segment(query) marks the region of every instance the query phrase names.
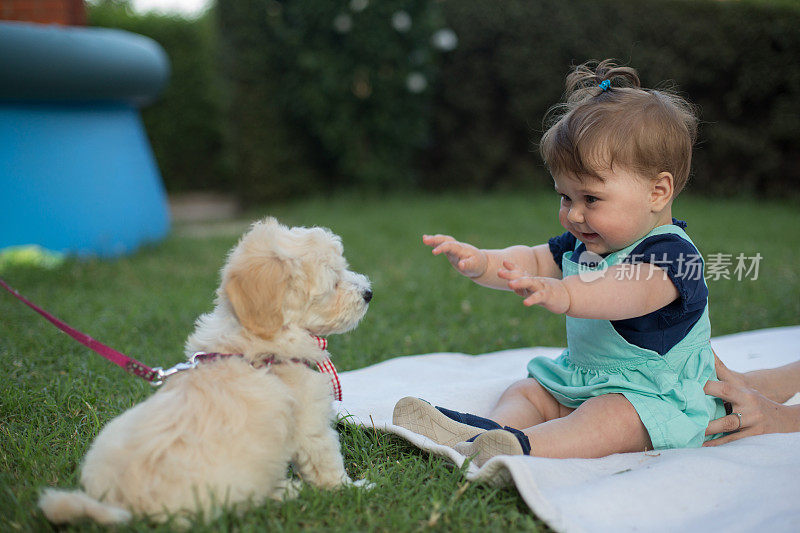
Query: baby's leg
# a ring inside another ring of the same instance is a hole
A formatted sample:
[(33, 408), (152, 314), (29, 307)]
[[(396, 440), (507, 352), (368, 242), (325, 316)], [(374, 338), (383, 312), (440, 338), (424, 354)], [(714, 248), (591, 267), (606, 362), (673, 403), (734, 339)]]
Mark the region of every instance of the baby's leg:
[(567, 416), (550, 420), (528, 428), (523, 431), (529, 438), (532, 448), (532, 455), (540, 457), (567, 458), (590, 458), (603, 457), (614, 453), (637, 452), (653, 448), (648, 433), (631, 403), (621, 394), (607, 394), (589, 399)]
[(501, 396), (488, 418), (503, 426), (508, 426), (516, 428), (528, 428), (547, 421), (566, 416), (574, 410), (557, 402), (553, 396), (533, 378), (526, 378), (512, 384)]

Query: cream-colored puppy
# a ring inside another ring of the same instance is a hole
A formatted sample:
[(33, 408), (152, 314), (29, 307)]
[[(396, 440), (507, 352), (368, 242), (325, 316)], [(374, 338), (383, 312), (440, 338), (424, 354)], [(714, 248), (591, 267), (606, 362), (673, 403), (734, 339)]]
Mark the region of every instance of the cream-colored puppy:
[(287, 465), (292, 462), (304, 481), (329, 488), (352, 483), (344, 469), (337, 434), (332, 427), (332, 389), (329, 377), (309, 368), (327, 356), (314, 337), (344, 332), (354, 328), (364, 315), (372, 295), (367, 277), (349, 271), (339, 238), (322, 228), (286, 228), (270, 217), (253, 225), (231, 252), (222, 272), (214, 310), (200, 317), (186, 344), (187, 355), (202, 352), (239, 355), (217, 357), (169, 377), (154, 395), (111, 421), (99, 434), (82, 462), (81, 491), (45, 490), (38, 504), (52, 522), (61, 523), (88, 517), (100, 523), (122, 522), (137, 514), (160, 520), (201, 511), (209, 518), (224, 506), (257, 504), (267, 498), (282, 498), (295, 487), (287, 476)]

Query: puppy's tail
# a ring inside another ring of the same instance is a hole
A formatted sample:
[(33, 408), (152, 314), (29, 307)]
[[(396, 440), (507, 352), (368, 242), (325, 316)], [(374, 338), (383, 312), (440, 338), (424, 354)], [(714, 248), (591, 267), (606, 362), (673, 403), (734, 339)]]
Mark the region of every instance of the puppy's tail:
[(79, 490), (71, 491), (65, 491), (53, 489), (45, 489), (40, 498), (38, 504), (50, 522), (59, 524), (78, 521), (83, 518), (90, 518), (98, 523), (106, 525), (126, 522), (131, 519), (131, 514), (128, 510), (98, 501)]

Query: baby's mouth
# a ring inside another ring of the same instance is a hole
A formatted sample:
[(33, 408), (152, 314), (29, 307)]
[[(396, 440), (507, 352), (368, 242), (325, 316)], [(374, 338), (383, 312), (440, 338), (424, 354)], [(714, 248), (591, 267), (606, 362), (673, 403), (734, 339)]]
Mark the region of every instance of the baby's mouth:
[(583, 240), (591, 240), (599, 238), (599, 234), (595, 233), (587, 233), (581, 232), (582, 241)]

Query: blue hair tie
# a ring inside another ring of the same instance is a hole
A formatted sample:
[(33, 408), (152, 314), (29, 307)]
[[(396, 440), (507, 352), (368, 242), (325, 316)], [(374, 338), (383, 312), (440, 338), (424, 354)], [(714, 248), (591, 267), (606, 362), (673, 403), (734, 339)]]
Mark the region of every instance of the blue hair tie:
[(602, 81), (598, 86), (603, 92), (606, 92), (610, 87), (610, 80), (606, 79), (607, 80)]

